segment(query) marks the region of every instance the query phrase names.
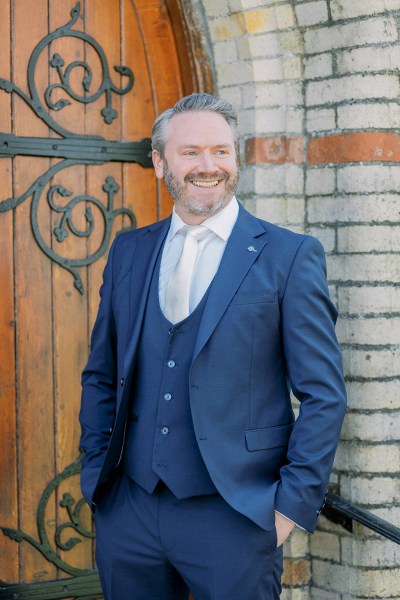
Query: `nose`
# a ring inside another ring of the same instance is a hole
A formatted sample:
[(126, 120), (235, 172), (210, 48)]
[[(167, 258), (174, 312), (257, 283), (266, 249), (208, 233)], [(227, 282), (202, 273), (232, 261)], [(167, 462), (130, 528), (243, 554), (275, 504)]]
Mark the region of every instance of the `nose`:
[(205, 151), (203, 152), (202, 152), (199, 158), (199, 162), (198, 167), (200, 172), (209, 174), (218, 171), (218, 167), (215, 164), (211, 152)]

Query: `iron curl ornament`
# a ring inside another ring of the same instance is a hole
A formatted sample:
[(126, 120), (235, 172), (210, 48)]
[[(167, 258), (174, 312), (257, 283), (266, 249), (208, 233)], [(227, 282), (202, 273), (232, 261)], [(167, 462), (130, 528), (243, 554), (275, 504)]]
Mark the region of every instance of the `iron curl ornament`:
[[(94, 532), (85, 528), (81, 521), (81, 510), (87, 504), (82, 496), (77, 502), (69, 492), (64, 493), (58, 505), (65, 510), (67, 519), (64, 523), (57, 526), (54, 533), (54, 540), (51, 540), (47, 532), (45, 517), (47, 505), (62, 483), (72, 477), (80, 473), (82, 456), (79, 456), (77, 460), (68, 466), (49, 483), (43, 492), (38, 505), (36, 514), (37, 538), (30, 535), (19, 529), (0, 526), (0, 530), (8, 537), (18, 543), (26, 542), (36, 549), (50, 562), (63, 571), (71, 575), (87, 575), (92, 573), (92, 569), (81, 569), (69, 564), (59, 556), (57, 550), (69, 551), (85, 538), (95, 538)], [(64, 541), (62, 540), (67, 530), (73, 530), (71, 536)]]
[[(63, 26), (48, 34), (36, 45), (28, 62), (28, 83), (29, 95), (10, 81), (0, 78), (0, 91), (18, 95), (47, 126), (60, 137), (39, 138), (0, 133), (0, 157), (37, 156), (61, 159), (44, 173), (18, 197), (6, 199), (0, 202), (0, 213), (14, 209), (28, 198), (32, 196), (31, 213), (31, 226), (36, 242), (47, 256), (72, 274), (75, 287), (82, 295), (84, 291), (83, 282), (76, 268), (90, 265), (106, 252), (110, 240), (113, 223), (117, 215), (126, 215), (129, 222), (128, 229), (137, 226), (133, 211), (128, 208), (114, 209), (114, 197), (119, 189), (118, 183), (111, 177), (105, 177), (103, 188), (107, 195), (108, 201), (106, 206), (97, 198), (83, 194), (78, 195), (63, 207), (56, 201), (56, 196), (65, 198), (73, 194), (61, 184), (53, 185), (47, 193), (47, 203), (53, 213), (62, 214), (60, 221), (53, 229), (50, 243), (46, 242), (40, 231), (38, 209), (45, 189), (57, 173), (76, 165), (101, 165), (111, 161), (122, 162), (135, 162), (146, 168), (151, 167), (151, 140), (147, 138), (131, 142), (111, 141), (99, 136), (82, 135), (66, 129), (54, 119), (50, 113), (60, 111), (73, 101), (85, 104), (94, 103), (104, 96), (105, 104), (100, 112), (106, 124), (110, 125), (118, 116), (118, 112), (112, 105), (112, 94), (123, 95), (129, 93), (134, 85), (134, 74), (128, 66), (114, 66), (114, 70), (126, 83), (120, 87), (113, 83), (106, 55), (97, 41), (86, 33), (73, 28), (80, 16), (81, 6), (79, 1), (70, 13), (72, 19)], [(93, 48), (101, 64), (102, 76), (97, 89), (93, 90), (93, 70), (86, 60), (76, 60), (67, 65), (61, 52), (54, 53), (49, 60), (49, 68), (57, 73), (58, 81), (47, 86), (41, 100), (35, 82), (35, 72), (41, 54), (54, 40), (71, 37), (82, 41)], [(103, 219), (104, 230), (103, 237), (96, 250), (84, 258), (72, 259), (61, 255), (55, 249), (70, 235), (89, 238), (94, 230), (94, 218), (92, 209), (95, 205)], [(83, 230), (74, 224), (74, 208), (86, 202), (85, 215), (86, 226)], [(72, 74), (82, 72), (81, 93), (74, 89), (71, 84)], [(54, 99), (56, 90), (58, 99)]]

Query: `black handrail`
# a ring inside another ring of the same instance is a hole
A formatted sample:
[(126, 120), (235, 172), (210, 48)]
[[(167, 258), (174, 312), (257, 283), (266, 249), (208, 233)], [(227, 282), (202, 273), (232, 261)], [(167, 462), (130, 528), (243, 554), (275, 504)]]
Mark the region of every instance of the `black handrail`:
[(357, 521), (368, 528), (380, 534), (386, 538), (400, 545), (400, 528), (375, 515), (369, 511), (359, 507), (345, 500), (339, 496), (330, 492), (327, 495), (325, 505), (322, 512), (326, 518), (344, 527), (348, 531), (353, 532), (353, 521)]

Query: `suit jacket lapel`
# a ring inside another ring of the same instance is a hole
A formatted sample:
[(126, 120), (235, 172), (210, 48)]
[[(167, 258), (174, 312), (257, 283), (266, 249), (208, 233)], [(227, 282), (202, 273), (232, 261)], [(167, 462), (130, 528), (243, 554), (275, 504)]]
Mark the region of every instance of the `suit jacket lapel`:
[(170, 219), (157, 223), (149, 227), (137, 241), (137, 249), (131, 271), (129, 307), (130, 314), (129, 317), (128, 336), (124, 359), (124, 373), (128, 374), (132, 366), (133, 360), (141, 329), (145, 309), (151, 281), (158, 255), (170, 225)]
[(238, 219), (229, 238), (217, 273), (212, 284), (200, 327), (193, 356), (193, 362), (210, 337), (248, 271), (268, 241), (266, 232), (257, 219), (240, 207)]

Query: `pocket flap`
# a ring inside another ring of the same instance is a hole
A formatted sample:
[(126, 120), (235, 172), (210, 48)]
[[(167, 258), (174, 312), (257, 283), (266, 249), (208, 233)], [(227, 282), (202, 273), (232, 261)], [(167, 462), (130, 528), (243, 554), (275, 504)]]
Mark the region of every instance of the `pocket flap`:
[(268, 303), (273, 303), (277, 295), (277, 292), (273, 290), (263, 290), (265, 291), (243, 292), (239, 292), (232, 298), (231, 305), (238, 304)]
[(254, 429), (245, 431), (246, 443), (249, 451), (253, 451), (273, 448), (287, 445), (294, 425), (294, 423), (290, 423), (284, 425)]

